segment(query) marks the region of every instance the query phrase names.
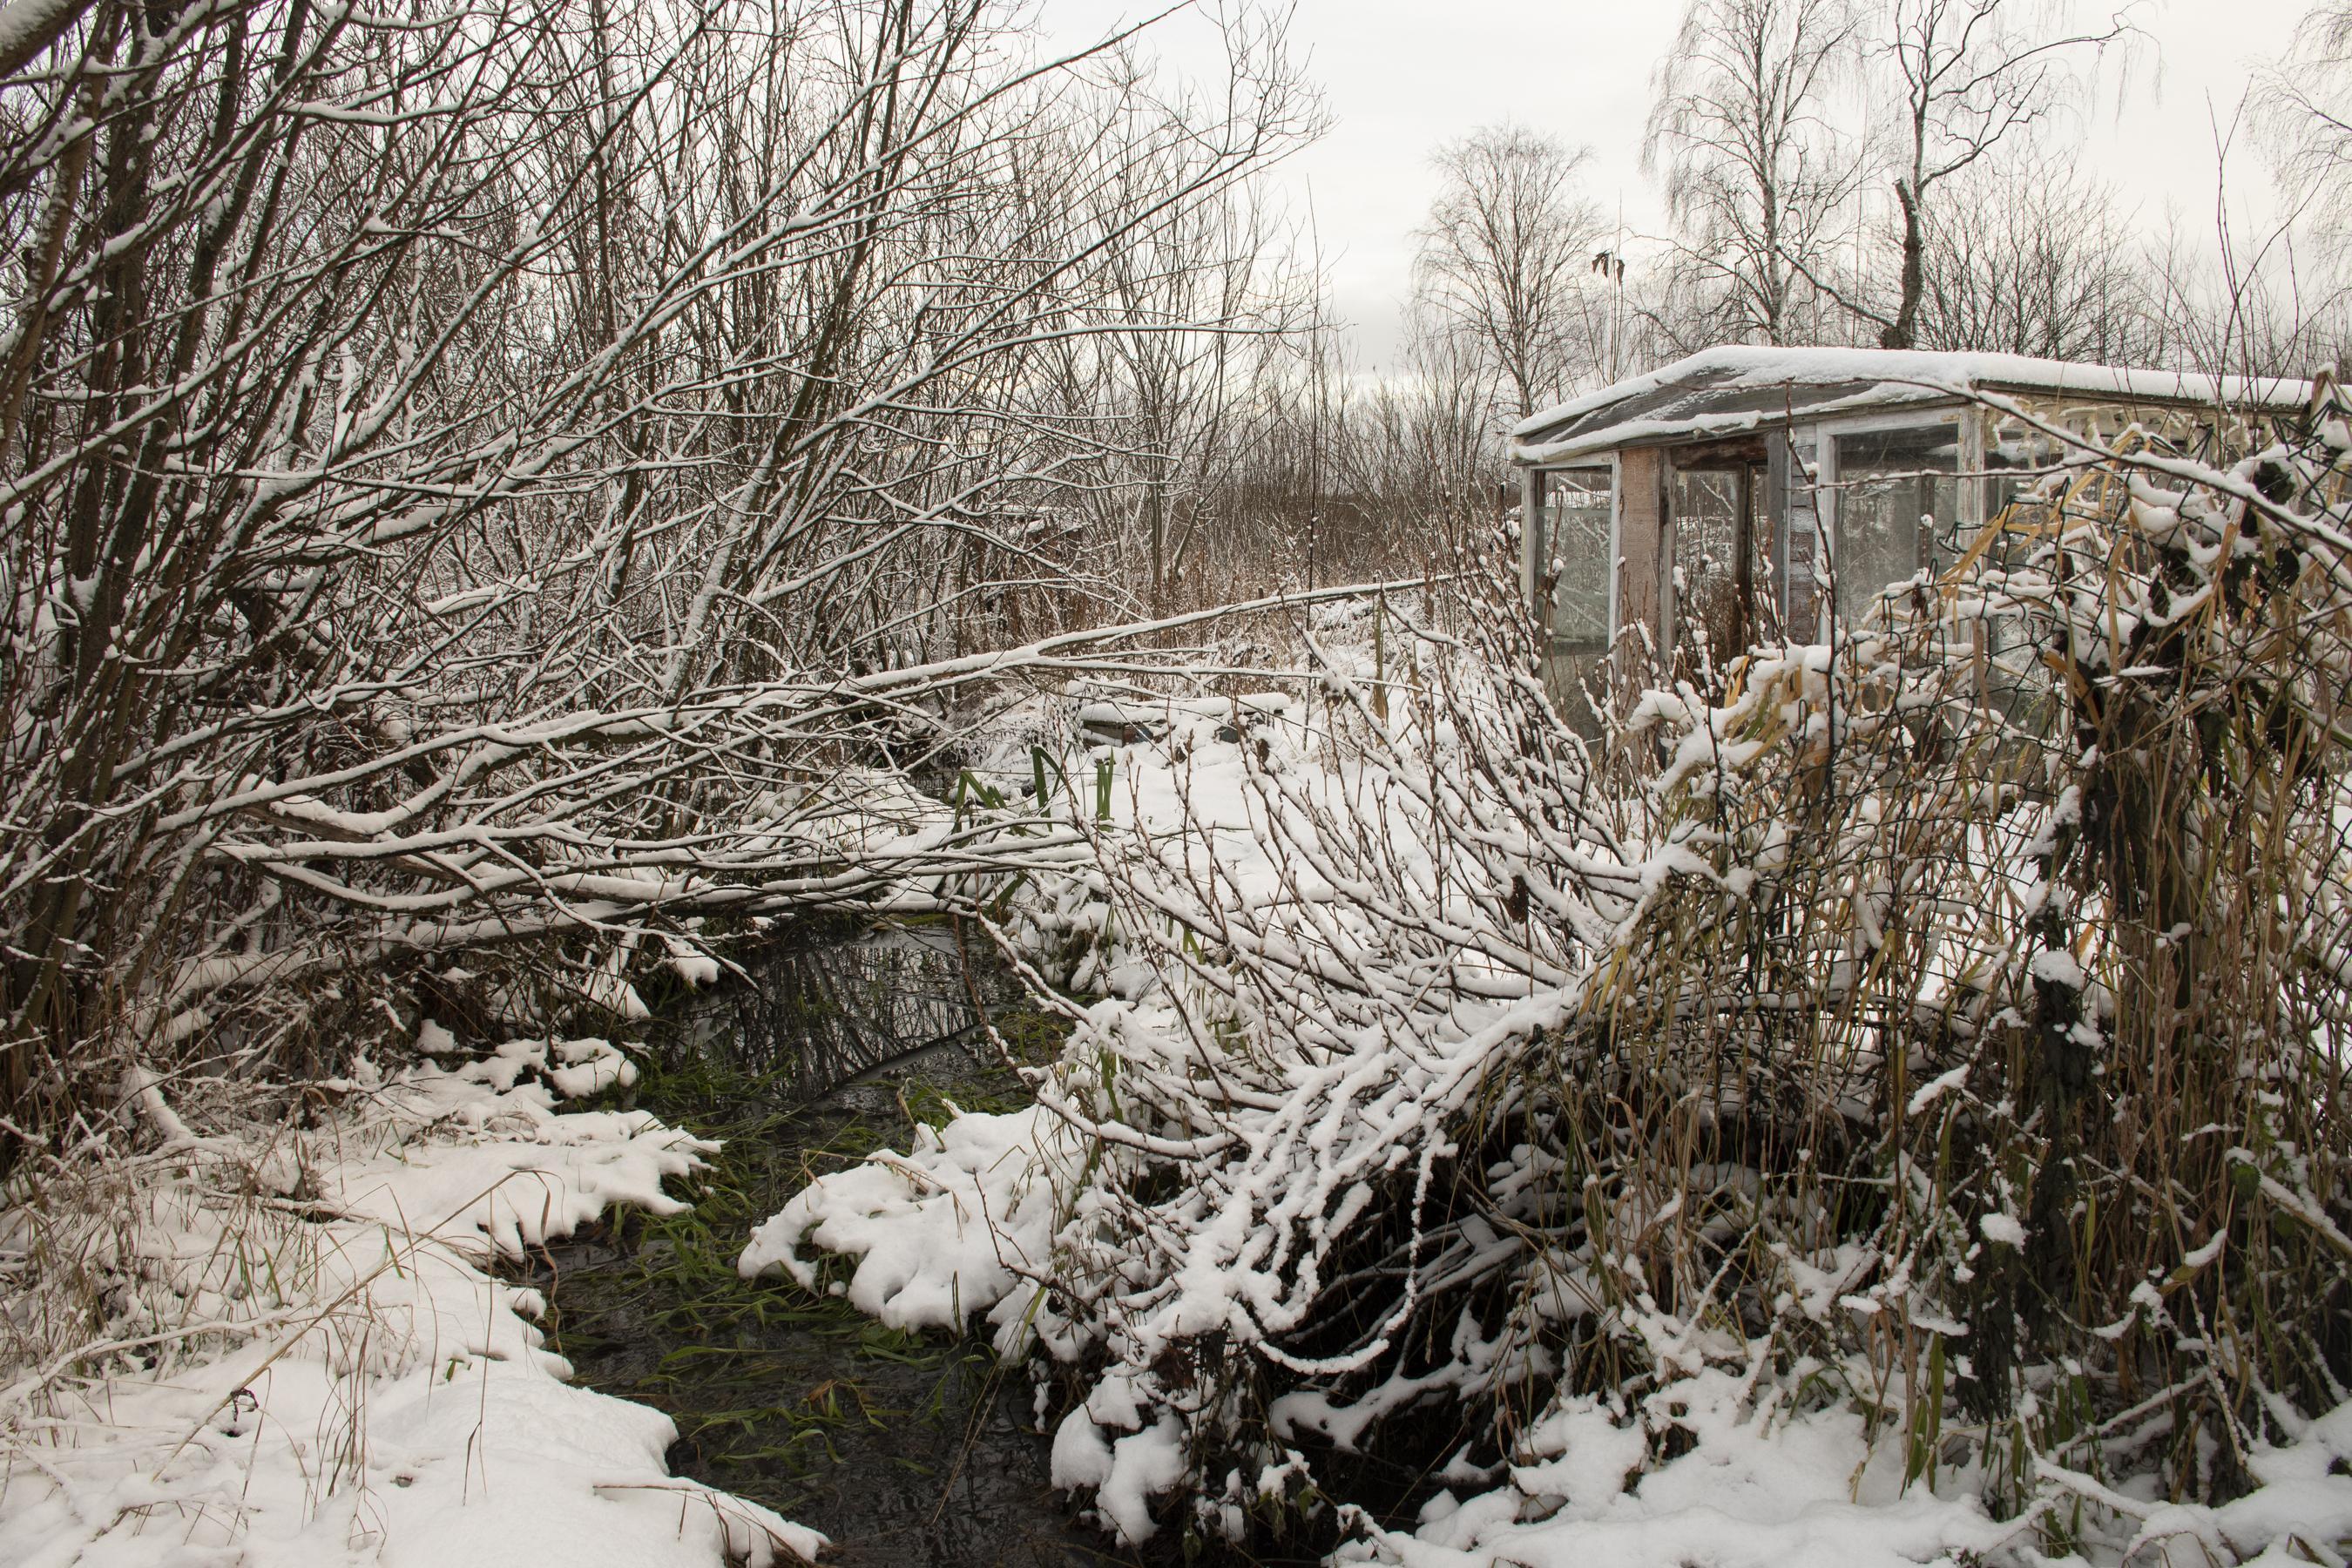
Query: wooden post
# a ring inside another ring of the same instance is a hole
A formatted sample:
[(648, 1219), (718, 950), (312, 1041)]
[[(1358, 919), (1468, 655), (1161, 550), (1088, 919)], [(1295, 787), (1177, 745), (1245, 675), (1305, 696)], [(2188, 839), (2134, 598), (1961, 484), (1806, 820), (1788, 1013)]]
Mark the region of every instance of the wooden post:
[(1758, 641), (1761, 624), (1758, 614), (1755, 562), (1757, 535), (1756, 501), (1753, 468), (1743, 461), (1735, 470), (1734, 588), (1737, 609), (1736, 647), (1726, 650), (1727, 658), (1745, 652)]
[[(1615, 564), (1619, 631), (1640, 626), (1646, 631), (1651, 646), (1663, 660), (1669, 648), (1672, 630), (1670, 586), (1665, 576), (1666, 550), (1671, 546), (1670, 522), (1664, 501), (1667, 458), (1664, 449), (1634, 447), (1619, 453), (1619, 554)], [(1634, 661), (1635, 668), (1622, 670), (1627, 676), (1640, 674), (1647, 650), (1637, 647), (1619, 654), (1621, 659)]]
[(1166, 610), (1165, 542), (1165, 521), (1161, 489), (1159, 481), (1155, 479), (1147, 486), (1146, 504), (1151, 559), (1152, 607), (1154, 616), (1165, 615)]
[[(1958, 486), (1959, 518), (1958, 540), (1963, 549), (1976, 538), (1990, 519), (1994, 482), (1989, 468), (1988, 411), (1970, 405), (1960, 410), (1961, 477)], [(1984, 619), (1977, 618), (1970, 624), (1970, 659), (1979, 709), (1991, 711), (1989, 650)], [(1936, 563), (1940, 567), (1953, 563)]]
[(1796, 426), (1776, 444), (1780, 468), (1774, 492), (1781, 506), (1780, 543), (1782, 607), (1789, 641), (1806, 644), (1826, 635), (1828, 605), (1822, 586), (1822, 530), (1825, 522), (1816, 485), (1821, 438), (1814, 430)]
[(1531, 613), (1540, 610), (1537, 598), (1544, 545), (1542, 515), (1545, 484), (1543, 470), (1530, 467), (1521, 470), (1520, 574), (1523, 603)]

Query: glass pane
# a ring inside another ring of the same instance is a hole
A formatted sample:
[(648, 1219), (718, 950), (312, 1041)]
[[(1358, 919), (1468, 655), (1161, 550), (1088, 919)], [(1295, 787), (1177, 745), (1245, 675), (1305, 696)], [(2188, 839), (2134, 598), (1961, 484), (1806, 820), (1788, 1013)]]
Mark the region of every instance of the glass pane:
[(2038, 428), (2008, 416), (1989, 413), (1985, 460), (1987, 471), (1988, 516), (1996, 516), (2010, 504), (2031, 496), (2046, 478), (2064, 467), (2071, 454), (2066, 444)]
[[(2067, 469), (2084, 461), (2082, 447), (2026, 420), (1999, 411), (1988, 411), (1985, 459), (1987, 515), (1997, 520), (2012, 505), (2024, 503), (2025, 514), (2012, 521), (2035, 524), (2041, 506), (2063, 496)], [(2045, 732), (2055, 713), (2051, 673), (2042, 663), (2020, 617), (2004, 615), (1992, 617), (1983, 635), (1987, 657), (1985, 681), (1987, 700), (2024, 730)], [(2095, 406), (2060, 405), (2039, 410), (2049, 422), (2098, 448), (2132, 420), (2124, 411)], [(2037, 547), (2034, 539), (2007, 530), (1990, 542), (1985, 566), (2011, 571)]]
[(1738, 469), (1675, 469), (1671, 475), (1670, 506), (1674, 521), (1674, 558), (1675, 626), (1676, 642), (1693, 652), (1702, 647), (1718, 661), (1744, 649), (1748, 636), (1739, 590), (1738, 552), (1740, 543), (1741, 477)]
[(1545, 476), (1545, 573), (1554, 582), (1552, 631), (1556, 642), (1602, 647), (1609, 637), (1611, 554), (1612, 476), (1608, 469), (1557, 471)]
[(1885, 586), (1908, 580), (1934, 562), (1922, 560), (1922, 535), (1931, 535), (1948, 552), (1959, 524), (1958, 425), (1936, 425), (1843, 436), (1837, 437), (1837, 543), (1832, 558), (1840, 616), (1848, 619), (1864, 611)]

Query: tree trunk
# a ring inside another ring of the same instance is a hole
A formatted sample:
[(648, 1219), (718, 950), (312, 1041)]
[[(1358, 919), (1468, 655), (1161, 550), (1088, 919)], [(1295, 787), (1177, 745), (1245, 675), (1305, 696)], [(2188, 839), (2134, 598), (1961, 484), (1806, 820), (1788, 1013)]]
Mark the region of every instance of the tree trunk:
[(1151, 575), (1152, 609), (1154, 616), (1165, 613), (1166, 596), (1165, 521), (1161, 486), (1156, 479), (1147, 487), (1146, 506), (1150, 540)]
[(1881, 346), (1885, 349), (1906, 350), (1916, 345), (1916, 324), (1924, 292), (1924, 229), (1921, 208), (1915, 186), (1898, 180), (1895, 187), (1902, 209), (1903, 226), (1899, 305), (1895, 316), (1881, 333)]

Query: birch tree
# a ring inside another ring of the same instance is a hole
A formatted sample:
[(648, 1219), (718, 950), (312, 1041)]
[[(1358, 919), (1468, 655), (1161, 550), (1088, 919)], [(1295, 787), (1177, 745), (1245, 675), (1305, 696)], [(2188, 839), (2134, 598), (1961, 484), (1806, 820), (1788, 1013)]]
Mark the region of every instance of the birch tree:
[(1928, 236), (1938, 189), (2013, 139), (2031, 135), (2068, 109), (2083, 90), (2075, 68), (2085, 55), (2095, 58), (2132, 37), (2133, 27), (2120, 13), (2101, 25), (2074, 30), (2039, 0), (1894, 0), (1885, 16), (1885, 35), (1873, 45), (1891, 63), (1894, 78), (1887, 153), (1896, 208), (1897, 272), (1893, 307), (1885, 312), (1841, 297), (1881, 328), (1880, 345), (1893, 350), (1916, 346), (1925, 291)]
[(1521, 417), (1559, 396), (1577, 373), (1580, 347), (1570, 326), (1602, 226), (1600, 211), (1580, 190), (1577, 174), (1589, 154), (1541, 133), (1508, 124), (1485, 129), (1440, 148), (1434, 157), (1442, 185), (1420, 237), (1415, 276), (1418, 294), (1434, 312), (1473, 341), (1496, 368), (1507, 414)]
[(2286, 57), (2262, 80), (2260, 101), (2285, 182), (2297, 196), (2315, 203), (2324, 216), (2340, 229), (2347, 216), (2346, 174), (2352, 170), (2352, 0), (2323, 0), (2305, 13)]
[(1854, 66), (1864, 17), (1849, 0), (1689, 0), (1673, 45), (1654, 73), (1653, 109), (1642, 150), (1645, 171), (1664, 170), (1669, 211), (1678, 228), (1681, 251), (1704, 289), (1719, 300), (1710, 336), (1718, 341), (1797, 342), (1811, 336), (1800, 311), (1809, 270), (1826, 267), (1825, 250), (1862, 182), (1864, 167), (1858, 150), (1835, 131), (1831, 99)]

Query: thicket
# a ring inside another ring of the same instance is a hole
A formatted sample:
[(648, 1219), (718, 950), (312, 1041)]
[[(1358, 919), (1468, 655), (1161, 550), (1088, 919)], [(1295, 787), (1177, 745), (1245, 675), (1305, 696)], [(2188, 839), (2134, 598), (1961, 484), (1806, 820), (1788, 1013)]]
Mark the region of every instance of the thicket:
[[(2301, 431), (2222, 467), (2135, 428), (2108, 448), (2040, 427), (2058, 457), (1944, 574), (1900, 587), (1824, 645), (1753, 648), (1716, 691), (1652, 691), (1600, 751), (1566, 730), (1542, 698), (1502, 605), (1417, 626), (1404, 685), (1381, 699), (1333, 666), (1328, 782), (1276, 761), (1251, 769), (1252, 814), (1277, 888), (1240, 890), (1189, 844), (1117, 846), (1105, 858), (1107, 963), (1139, 961), (1168, 984), (1087, 1008), (1052, 1097), (1097, 1150), (1069, 1182), (1071, 1220), (1024, 1333), (1070, 1364), (1087, 1404), (1068, 1421), (1164, 1429), (1185, 1456), (1180, 1478), (1109, 1475), (1103, 1492), (1192, 1489), (1189, 1529), (1233, 1533), (1310, 1497), (1318, 1450), (1383, 1450), (1457, 1479), (1555, 1457), (1568, 1413), (1633, 1434), (1633, 1472), (1682, 1453), (1724, 1398), (1758, 1423), (1843, 1406), (1901, 1454), (1910, 1485), (1965, 1484), (2055, 1552), (2129, 1539), (2162, 1499), (2222, 1503), (2252, 1486), (2247, 1459), (2341, 1402), (2352, 1374), (2352, 1177), (2344, 1081), (2352, 883), (2352, 420), (2324, 381)], [(1531, 1479), (1521, 1518), (1560, 1504)]]
[(403, 997), (386, 972), (523, 941), (575, 999), (623, 1005), (632, 955), (696, 942), (690, 921), (881, 899), (908, 865), (957, 866), (961, 845), (881, 831), (845, 847), (837, 777), (924, 756), (971, 680), (1084, 657), (1085, 641), (1036, 642), (1145, 608), (1115, 574), (1118, 542), (1074, 525), (1087, 496), (1128, 483), (1138, 363), (1158, 340), (1253, 342), (1276, 324), (1231, 216), (1252, 171), (1313, 126), (1271, 34), (1233, 29), (1233, 90), (1210, 102), (1159, 95), (1118, 40), (1071, 59), (1045, 58), (993, 2), (468, 5), (414, 14), (289, 0), (27, 0), (0, 43), (0, 1171), (28, 1147), (104, 1129), (125, 1069), (236, 1078), (299, 1069)]

